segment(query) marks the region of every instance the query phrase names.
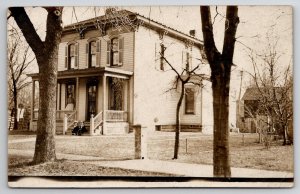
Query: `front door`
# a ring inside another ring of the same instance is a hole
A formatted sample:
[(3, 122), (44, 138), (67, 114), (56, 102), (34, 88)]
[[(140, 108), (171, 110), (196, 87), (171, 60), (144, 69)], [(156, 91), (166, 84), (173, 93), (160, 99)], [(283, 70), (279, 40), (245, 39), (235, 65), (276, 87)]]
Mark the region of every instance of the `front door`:
[(87, 112), (86, 117), (87, 115), (87, 120), (90, 120), (92, 113), (95, 116), (97, 113), (97, 85), (95, 84), (88, 84), (87, 87)]

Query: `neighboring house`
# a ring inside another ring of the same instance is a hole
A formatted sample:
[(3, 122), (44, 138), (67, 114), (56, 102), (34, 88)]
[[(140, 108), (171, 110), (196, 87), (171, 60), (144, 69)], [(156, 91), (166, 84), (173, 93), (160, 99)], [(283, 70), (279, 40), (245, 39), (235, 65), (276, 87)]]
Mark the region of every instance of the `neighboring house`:
[(237, 126), (240, 130), (240, 132), (249, 133), (257, 133), (258, 131), (258, 127), (266, 127), (267, 119), (266, 121), (267, 117), (265, 115), (261, 114), (259, 114), (258, 109), (260, 97), (261, 96), (258, 89), (256, 88), (247, 88), (242, 98), (238, 103), (239, 103), (239, 110), (237, 116), (238, 125)]
[[(242, 98), (238, 107), (241, 108), (237, 112), (237, 122), (241, 132), (252, 133), (258, 133), (260, 129), (265, 129), (271, 132), (275, 129), (270, 129), (270, 126), (267, 124), (271, 122), (270, 121), (264, 109), (262, 109), (262, 96), (261, 91), (267, 96), (269, 95), (272, 100), (273, 90), (260, 88), (260, 90), (256, 87), (249, 87), (245, 92)], [(286, 95), (282, 96), (285, 91), (283, 87), (276, 87), (274, 91), (276, 96), (281, 103), (282, 108), (292, 108), (292, 103), (291, 106), (284, 104), (287, 97), (289, 99), (293, 97), (290, 90), (288, 91), (291, 95), (287, 96)], [(288, 133), (292, 134), (292, 117), (288, 122)], [(274, 128), (278, 128), (277, 124), (275, 124)], [(291, 103), (291, 101), (287, 103)], [(292, 110), (287, 110), (290, 111)]]
[[(110, 134), (127, 133), (132, 125), (140, 124), (150, 130), (162, 130), (175, 127), (175, 112), (180, 90), (167, 92), (171, 87), (176, 75), (162, 59), (159, 53), (161, 52), (175, 67), (180, 73), (188, 62), (191, 69), (200, 63), (199, 59), (202, 59), (203, 47), (202, 41), (198, 40), (194, 36), (185, 34), (141, 15), (124, 10), (118, 11), (107, 9), (106, 14), (102, 16), (66, 26), (64, 28), (60, 45), (59, 44), (58, 65), (57, 101), (57, 131), (61, 132), (72, 126), (75, 120), (85, 121), (85, 124), (89, 125), (91, 135), (98, 134)], [(189, 84), (181, 112), (181, 121), (185, 129), (200, 131), (202, 126), (202, 88)], [(31, 74), (33, 82), (33, 89), (31, 130), (36, 130), (38, 115), (38, 110), (35, 106), (35, 89), (38, 82), (38, 74)], [(117, 23), (123, 18), (123, 22)]]

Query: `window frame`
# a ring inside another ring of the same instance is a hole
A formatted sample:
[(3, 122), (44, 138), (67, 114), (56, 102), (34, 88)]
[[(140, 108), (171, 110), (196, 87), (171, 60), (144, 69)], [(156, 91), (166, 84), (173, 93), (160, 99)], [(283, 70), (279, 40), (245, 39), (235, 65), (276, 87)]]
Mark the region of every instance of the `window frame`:
[(65, 84), (65, 106), (67, 106), (68, 102), (68, 98), (69, 94), (70, 94), (68, 90), (69, 90), (69, 86), (73, 86), (72, 91), (73, 89), (72, 93), (72, 97), (74, 101), (74, 109), (76, 106), (76, 84), (73, 82), (69, 82)]
[[(118, 36), (113, 36), (115, 37), (111, 37), (109, 41), (107, 41), (107, 47), (106, 52), (107, 56), (106, 61), (106, 65), (110, 67), (118, 67), (123, 66), (124, 62), (124, 37)], [(115, 48), (114, 46), (115, 43)], [(115, 62), (117, 63), (114, 63)]]
[[(76, 43), (70, 43), (72, 44), (68, 44), (68, 69), (75, 69), (76, 65)], [(74, 51), (73, 55), (71, 55), (71, 47), (74, 47)], [(74, 67), (72, 67), (72, 60), (70, 59), (74, 58)]]
[[(196, 113), (196, 92), (195, 87), (186, 87), (185, 90), (185, 99), (184, 106), (185, 104), (184, 110), (184, 114), (189, 115), (195, 115)], [(194, 110), (190, 111), (187, 109), (188, 107), (187, 103), (189, 103), (188, 98), (188, 91), (186, 90), (190, 90), (192, 91), (193, 99), (193, 106), (192, 104), (193, 109)]]
[[(97, 40), (94, 40), (94, 39), (88, 42), (88, 66), (89, 68), (93, 68), (97, 67), (97, 43), (98, 45)], [(95, 65), (92, 65), (92, 55), (94, 55), (95, 59)], [(92, 52), (92, 43), (96, 44), (95, 45), (95, 50), (93, 54)]]

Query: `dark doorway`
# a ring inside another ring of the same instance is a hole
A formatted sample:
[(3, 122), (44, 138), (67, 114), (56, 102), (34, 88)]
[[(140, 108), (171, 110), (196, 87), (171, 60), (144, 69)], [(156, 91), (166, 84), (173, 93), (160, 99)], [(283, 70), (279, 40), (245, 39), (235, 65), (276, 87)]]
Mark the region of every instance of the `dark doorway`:
[(87, 110), (86, 119), (89, 120), (90, 120), (92, 113), (95, 116), (97, 113), (97, 83), (91, 83), (87, 84)]

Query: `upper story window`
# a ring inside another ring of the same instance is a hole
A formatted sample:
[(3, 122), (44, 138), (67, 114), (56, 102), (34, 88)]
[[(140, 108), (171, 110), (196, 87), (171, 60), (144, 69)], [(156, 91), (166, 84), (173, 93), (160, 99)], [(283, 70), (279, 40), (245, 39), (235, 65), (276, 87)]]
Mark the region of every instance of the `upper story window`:
[(106, 62), (108, 66), (122, 66), (123, 64), (123, 56), (124, 42), (124, 38), (114, 38), (107, 42), (107, 58)]
[(69, 44), (69, 68), (75, 68), (76, 62), (75, 48), (75, 44), (71, 44), (70, 46)]
[(89, 66), (92, 67), (96, 67), (96, 56), (97, 46), (96, 41), (91, 41), (89, 44), (89, 50), (90, 48), (89, 57)]
[(193, 88), (186, 88), (185, 91), (185, 114), (195, 114), (195, 89)]
[(70, 69), (74, 69), (78, 67), (78, 43), (71, 43), (70, 45), (69, 43), (67, 47), (66, 45), (65, 52), (65, 68)]
[(94, 40), (90, 40), (86, 45), (86, 62), (88, 67), (95, 67), (100, 66), (100, 41)]

